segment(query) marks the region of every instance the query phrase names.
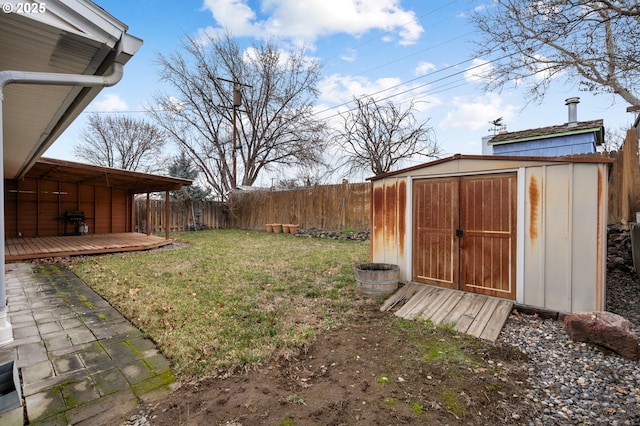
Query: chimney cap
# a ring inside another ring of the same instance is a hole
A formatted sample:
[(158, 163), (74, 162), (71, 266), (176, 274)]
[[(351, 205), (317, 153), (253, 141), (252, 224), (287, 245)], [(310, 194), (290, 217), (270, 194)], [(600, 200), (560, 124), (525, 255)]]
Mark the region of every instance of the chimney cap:
[(570, 97), (565, 100), (565, 105), (573, 104), (581, 102), (579, 97)]

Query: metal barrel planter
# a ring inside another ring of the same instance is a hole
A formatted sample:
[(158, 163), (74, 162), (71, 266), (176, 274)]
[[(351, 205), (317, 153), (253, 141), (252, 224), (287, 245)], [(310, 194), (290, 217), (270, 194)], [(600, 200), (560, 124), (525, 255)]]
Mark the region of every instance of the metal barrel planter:
[(369, 263), (357, 265), (354, 269), (358, 289), (364, 296), (374, 298), (384, 298), (394, 293), (398, 289), (399, 275), (399, 266), (394, 264), (380, 263)]

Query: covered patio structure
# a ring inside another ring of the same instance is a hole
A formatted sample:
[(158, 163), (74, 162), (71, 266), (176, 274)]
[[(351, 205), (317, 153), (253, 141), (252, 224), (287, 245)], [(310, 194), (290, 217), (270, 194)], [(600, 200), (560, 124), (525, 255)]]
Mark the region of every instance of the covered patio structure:
[[(135, 229), (134, 196), (147, 193), (147, 201), (151, 193), (164, 192), (165, 199), (169, 199), (169, 192), (191, 184), (190, 180), (91, 165), (55, 159), (41, 158), (32, 166), (23, 179), (5, 179), (5, 258), (7, 262), (39, 258), (150, 249), (169, 244), (169, 227), (165, 227), (165, 238), (152, 236), (148, 225), (151, 221), (146, 219), (147, 229)], [(167, 211), (171, 203), (165, 203)], [(170, 210), (164, 216), (170, 218)]]

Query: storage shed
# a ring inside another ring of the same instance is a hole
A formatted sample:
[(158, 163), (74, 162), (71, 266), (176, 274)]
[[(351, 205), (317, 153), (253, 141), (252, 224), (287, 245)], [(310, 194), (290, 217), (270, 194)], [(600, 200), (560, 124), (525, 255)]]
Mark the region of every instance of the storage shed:
[(523, 157), (457, 155), (372, 178), (371, 261), (400, 265), (400, 280), (450, 288), (513, 300), (516, 304), (565, 313), (580, 311), (603, 310), (605, 305), (607, 186), (609, 159), (601, 156), (577, 157)]

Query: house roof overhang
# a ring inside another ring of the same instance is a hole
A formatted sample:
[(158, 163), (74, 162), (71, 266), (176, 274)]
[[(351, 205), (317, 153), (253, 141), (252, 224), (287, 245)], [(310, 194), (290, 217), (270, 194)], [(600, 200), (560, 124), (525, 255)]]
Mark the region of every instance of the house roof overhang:
[(76, 184), (82, 184), (108, 187), (125, 190), (132, 194), (168, 191), (173, 191), (192, 184), (191, 180), (173, 177), (163, 176), (118, 169), (48, 158), (41, 158), (35, 162), (26, 174), (25, 178), (47, 179)]
[(489, 143), (495, 145), (545, 139), (590, 133), (595, 134), (595, 139), (596, 145), (602, 145), (604, 138), (604, 131), (603, 120), (591, 120), (593, 121), (577, 122), (572, 125), (567, 124), (526, 130), (521, 131), (500, 133), (490, 139)]
[[(141, 40), (127, 33), (128, 27), (89, 0), (46, 0), (38, 13), (0, 13), (0, 72), (24, 72), (100, 76), (108, 74), (115, 62), (125, 65), (142, 44)], [(3, 105), (3, 150), (4, 178), (22, 178), (36, 161), (100, 92), (102, 87), (88, 87), (65, 85), (8, 84), (1, 93)], [(31, 3), (8, 0), (15, 12), (19, 6)]]
[(499, 162), (501, 161), (506, 162), (522, 164), (531, 163), (599, 163), (612, 164), (614, 160), (601, 154), (568, 156), (551, 157), (533, 156), (508, 156), (456, 154), (448, 157), (439, 159), (429, 162), (367, 178), (367, 180), (374, 181), (389, 177), (401, 175), (421, 169), (445, 163), (457, 161), (472, 160)]

